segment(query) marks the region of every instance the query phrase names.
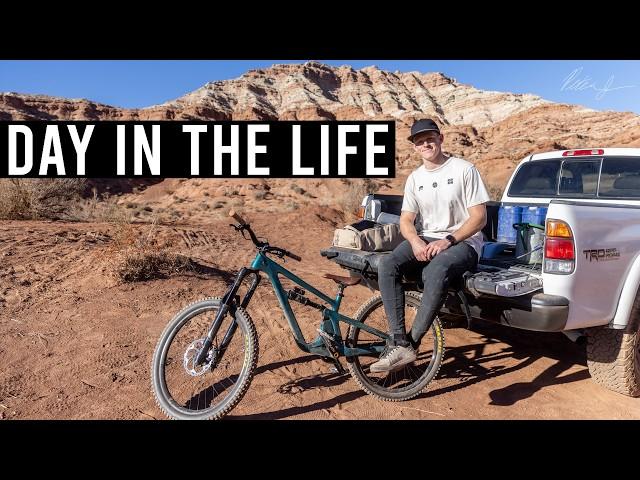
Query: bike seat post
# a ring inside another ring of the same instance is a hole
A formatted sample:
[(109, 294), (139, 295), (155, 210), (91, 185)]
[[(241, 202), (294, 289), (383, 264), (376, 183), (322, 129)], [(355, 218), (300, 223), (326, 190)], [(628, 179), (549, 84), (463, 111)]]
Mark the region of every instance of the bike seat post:
[(335, 301), (336, 309), (340, 309), (341, 302), (344, 296), (344, 290), (346, 287), (346, 285), (340, 282), (337, 282), (338, 288), (338, 290), (336, 294)]

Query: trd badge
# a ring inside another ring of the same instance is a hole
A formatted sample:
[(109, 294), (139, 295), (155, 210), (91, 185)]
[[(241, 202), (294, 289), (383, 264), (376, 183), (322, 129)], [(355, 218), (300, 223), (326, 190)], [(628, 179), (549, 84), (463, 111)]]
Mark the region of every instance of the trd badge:
[(603, 261), (620, 260), (620, 253), (617, 248), (610, 248), (608, 249), (596, 249), (582, 250), (585, 255), (585, 259), (588, 259), (590, 263), (594, 261), (598, 262)]

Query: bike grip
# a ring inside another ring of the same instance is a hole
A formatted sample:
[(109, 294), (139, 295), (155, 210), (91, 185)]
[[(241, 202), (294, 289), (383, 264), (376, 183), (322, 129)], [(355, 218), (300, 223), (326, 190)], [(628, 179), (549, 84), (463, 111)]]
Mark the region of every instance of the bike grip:
[(239, 214), (232, 209), (229, 212), (229, 216), (234, 218), (238, 223), (242, 225), (246, 225), (247, 223), (243, 218), (238, 215)]
[(301, 257), (298, 256), (288, 251), (286, 251), (287, 256), (288, 256), (293, 259), (300, 262), (302, 260)]

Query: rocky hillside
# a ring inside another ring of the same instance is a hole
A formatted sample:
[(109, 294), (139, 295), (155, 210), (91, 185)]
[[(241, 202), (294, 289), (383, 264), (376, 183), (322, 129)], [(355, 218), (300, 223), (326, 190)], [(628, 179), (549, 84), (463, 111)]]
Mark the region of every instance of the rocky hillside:
[[(0, 94), (0, 119), (5, 120), (249, 120), (343, 120), (394, 119), (397, 126), (397, 179), (377, 183), (374, 187), (382, 191), (400, 191), (407, 174), (421, 162), (406, 139), (412, 119), (427, 116), (438, 119), (443, 126), (446, 151), (474, 162), (494, 192), (501, 189), (519, 160), (530, 153), (555, 149), (603, 146), (640, 146), (640, 116), (630, 113), (595, 111), (578, 106), (553, 103), (535, 96), (477, 90), (440, 73), (390, 72), (371, 67), (355, 70), (348, 66), (333, 67), (315, 62), (275, 65), (267, 69), (249, 71), (237, 79), (212, 82), (178, 99), (143, 109), (124, 109), (84, 100), (9, 93)], [(192, 179), (182, 182), (171, 180), (155, 186), (143, 198), (134, 193), (121, 201), (134, 202), (153, 201), (160, 208), (172, 208), (181, 215), (188, 215), (194, 202), (202, 203), (202, 210), (216, 210), (232, 204), (270, 211), (288, 210), (309, 203), (342, 207), (350, 202), (345, 197), (359, 192), (344, 193), (356, 187), (348, 180), (300, 181), (211, 180)]]

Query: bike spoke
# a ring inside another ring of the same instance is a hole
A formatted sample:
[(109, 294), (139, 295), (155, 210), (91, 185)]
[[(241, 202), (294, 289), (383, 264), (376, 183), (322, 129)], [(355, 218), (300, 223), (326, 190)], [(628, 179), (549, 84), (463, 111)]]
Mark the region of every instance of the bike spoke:
[(196, 366), (194, 360), (199, 350), (198, 345), (198, 339), (203, 341), (212, 322), (215, 317), (215, 311), (209, 311), (188, 319), (185, 324), (177, 333), (169, 349), (168, 356), (172, 360), (165, 363), (165, 381), (170, 397), (179, 405), (187, 411), (201, 411), (214, 408), (221, 403), (232, 390), (238, 379), (243, 366), (245, 353), (243, 331), (237, 329), (222, 358), (211, 361), (217, 355), (222, 338), (233, 320), (229, 315), (225, 318), (218, 333), (213, 340), (211, 348), (204, 365)]
[[(437, 367), (434, 356), (438, 347), (432, 328), (430, 329), (422, 340), (418, 350), (416, 359), (412, 364), (408, 364), (397, 370), (385, 373), (375, 373), (370, 371), (370, 365), (379, 359), (369, 356), (357, 356), (354, 361), (365, 382), (370, 384), (378, 394), (407, 391), (422, 383)], [(382, 303), (373, 306), (361, 320), (368, 325), (381, 331), (388, 331), (388, 324)], [(355, 329), (353, 336), (354, 347), (364, 348), (380, 342), (379, 338), (363, 330)], [(410, 331), (418, 309), (410, 306), (405, 309), (405, 324), (407, 332)]]

